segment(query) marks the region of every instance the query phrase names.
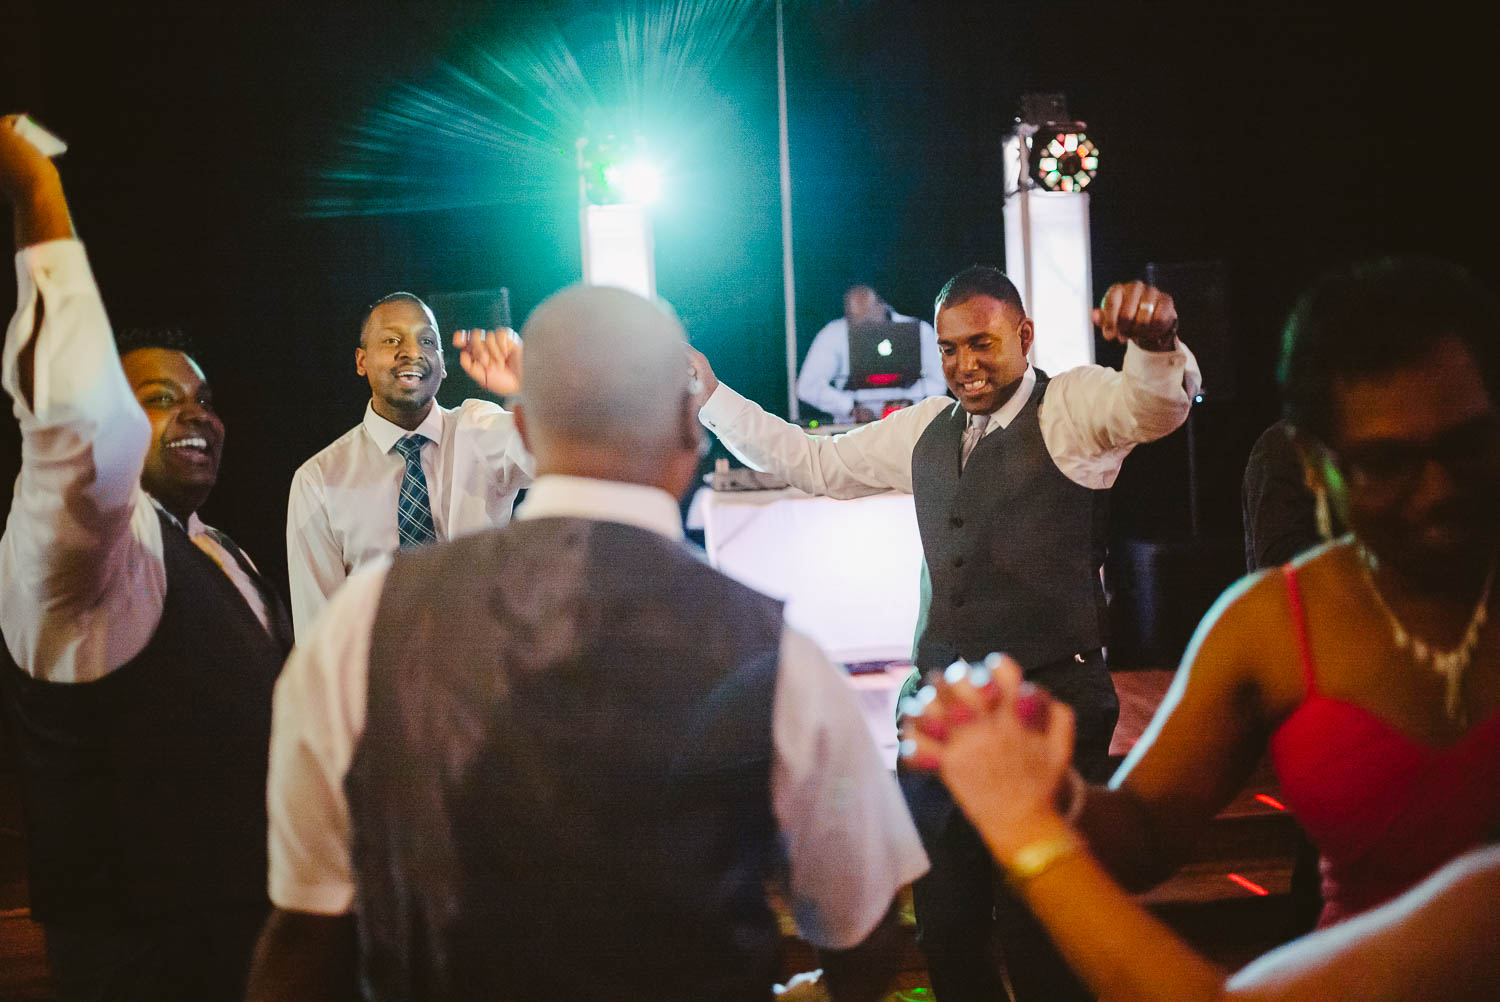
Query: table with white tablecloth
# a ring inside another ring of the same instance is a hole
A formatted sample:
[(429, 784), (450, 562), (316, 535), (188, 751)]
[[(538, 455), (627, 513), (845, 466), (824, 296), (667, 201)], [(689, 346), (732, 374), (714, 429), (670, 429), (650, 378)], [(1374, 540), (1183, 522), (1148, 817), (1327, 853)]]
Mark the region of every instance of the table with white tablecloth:
[(889, 492), (846, 501), (814, 497), (797, 490), (715, 491), (705, 488), (696, 493), (688, 513), (688, 527), (702, 529), (708, 557), (714, 567), (763, 593), (783, 601), (788, 624), (812, 637), (837, 662), (894, 661), (889, 670), (852, 676), (877, 740), (893, 763), (895, 739), (892, 723), (897, 689), (905, 675), (917, 617), (922, 550), (911, 495)]

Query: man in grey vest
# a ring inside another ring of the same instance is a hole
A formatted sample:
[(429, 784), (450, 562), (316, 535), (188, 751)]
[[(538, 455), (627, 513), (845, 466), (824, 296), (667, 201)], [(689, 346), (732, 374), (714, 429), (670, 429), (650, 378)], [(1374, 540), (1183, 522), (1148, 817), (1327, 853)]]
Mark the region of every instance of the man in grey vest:
[(676, 500), (695, 479), (701, 442), (678, 323), (659, 307), (622, 290), (570, 287), (538, 306), (524, 329), (527, 363), (516, 422), (540, 474), (511, 525), (380, 561), (353, 575), (291, 657), (276, 694), (269, 790), (272, 919), (264, 932), (249, 996), (256, 1000), (341, 997), (357, 974), (367, 998), (767, 999), (776, 971), (777, 924), (765, 898), (766, 879), (782, 874), (803, 937), (822, 949), (828, 986), (835, 998), (879, 998), (898, 955), (888, 945), (895, 892), (926, 870), (926, 860), (894, 779), (884, 769), (848, 683), (809, 640), (784, 627), (780, 605), (718, 574), (684, 545)]
[[(945, 667), (957, 658), (979, 660), (992, 651), (1006, 651), (1077, 714), (1076, 766), (1083, 775), (1103, 780), (1118, 704), (1103, 658), (1105, 607), (1099, 574), (1104, 555), (1108, 491), (1131, 448), (1169, 433), (1185, 420), (1199, 378), (1195, 361), (1176, 338), (1177, 316), (1170, 297), (1140, 282), (1111, 287), (1094, 317), (1108, 339), (1128, 342), (1122, 371), (1085, 365), (1050, 378), (1027, 363), (1035, 331), (1013, 284), (996, 268), (973, 265), (950, 280), (936, 298), (935, 323), (946, 383), (958, 401), (936, 396), (838, 437), (809, 436), (718, 383), (703, 355), (689, 351), (702, 388), (700, 418), (742, 460), (812, 494), (849, 498), (890, 490), (913, 493), (924, 555), (914, 661), (922, 672)], [(943, 1001), (1002, 998), (1003, 986), (989, 955), (992, 939), (999, 938), (1015, 998), (1061, 998), (1080, 990), (1024, 911), (1003, 896), (997, 936), (991, 862), (981, 842), (935, 778), (908, 776), (902, 782), (933, 867), (914, 889), (920, 937), (935, 991)]]

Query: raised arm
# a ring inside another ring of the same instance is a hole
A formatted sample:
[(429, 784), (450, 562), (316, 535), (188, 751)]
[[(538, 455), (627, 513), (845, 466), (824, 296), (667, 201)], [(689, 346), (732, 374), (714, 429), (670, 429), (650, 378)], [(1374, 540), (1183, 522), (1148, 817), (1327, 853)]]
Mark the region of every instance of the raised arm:
[[(488, 468), (499, 472), (505, 490), (512, 493), (529, 485), (535, 476), (535, 460), (526, 449), (515, 424), (513, 413), (486, 401), (470, 400), (463, 404), (463, 420), (478, 432), (473, 441), (483, 464)], [(523, 343), (517, 334), (508, 327), (495, 330), (463, 330), (455, 332), (452, 343), (461, 349), (460, 364), (471, 377), (494, 396), (503, 397), (519, 393), (522, 385), (523, 361)]]
[(911, 452), (930, 420), (952, 403), (936, 398), (898, 411), (888, 417), (837, 436), (814, 436), (766, 411), (718, 382), (705, 356), (689, 346), (689, 361), (701, 386), (699, 418), (740, 459), (754, 469), (771, 472), (809, 494), (848, 499), (891, 490), (911, 493)]
[(0, 380), (12, 398), (23, 441), (23, 461), (0, 550), (0, 579), (6, 583), (0, 618), (9, 652), (28, 673), (59, 681), (80, 681), (102, 676), (137, 653), (155, 628), (166, 583), (159, 561), (139, 559), (142, 547), (130, 528), (144, 497), (138, 485), (150, 427), (124, 376), (83, 247), (73, 238), (64, 192), (54, 165), (12, 130), (12, 118), (0, 119), (0, 188), (13, 208), (17, 243), (17, 309), (6, 331)]
[(478, 384), (499, 398), (520, 392), (523, 368), (523, 343), (517, 334), (508, 327), (494, 330), (459, 330), (453, 333), (453, 345), (460, 350), (459, 360), (463, 369)]
[(1128, 344), (1121, 370), (1095, 365), (1080, 366), (1054, 376), (1039, 411), (1043, 435), (1052, 456), (1070, 477), (1093, 488), (1111, 487), (1125, 456), (1135, 445), (1159, 439), (1178, 428), (1186, 418), (1202, 380), (1195, 358), (1176, 338), (1177, 316), (1170, 296), (1139, 282), (1110, 287), (1102, 307), (1092, 312), (1106, 339)]
[(15, 125), (20, 116), (12, 114), (0, 118), (0, 186), (12, 209), (15, 246), (17, 251), (47, 241), (73, 238), (74, 233), (59, 174), (50, 159), (44, 156), (28, 141), (15, 132)]

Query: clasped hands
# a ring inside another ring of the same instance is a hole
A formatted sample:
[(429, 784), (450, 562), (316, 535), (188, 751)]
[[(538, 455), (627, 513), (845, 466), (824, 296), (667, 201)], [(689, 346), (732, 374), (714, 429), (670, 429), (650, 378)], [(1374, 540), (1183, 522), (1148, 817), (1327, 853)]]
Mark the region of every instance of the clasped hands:
[(937, 773), (999, 859), (1065, 827), (1057, 802), (1072, 755), (1075, 719), (1070, 708), (1050, 697), (1043, 689), (1023, 680), (1020, 667), (1008, 657), (994, 653), (977, 665), (957, 661), (902, 704), (901, 756), (905, 767)]

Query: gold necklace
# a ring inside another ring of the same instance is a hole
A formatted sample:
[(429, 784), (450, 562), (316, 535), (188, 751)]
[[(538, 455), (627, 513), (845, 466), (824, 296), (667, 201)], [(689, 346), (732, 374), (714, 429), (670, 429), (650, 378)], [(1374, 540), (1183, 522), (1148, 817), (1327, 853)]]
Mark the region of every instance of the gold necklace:
[(1440, 649), (1412, 634), (1401, 622), (1386, 602), (1372, 573), (1378, 566), (1378, 558), (1361, 543), (1357, 547), (1360, 570), (1379, 608), (1391, 626), (1393, 642), (1418, 664), (1429, 668), (1445, 680), (1445, 710), (1447, 718), (1465, 729), (1468, 723), (1462, 700), (1464, 676), (1470, 666), (1488, 615), (1488, 606), (1500, 553), (1491, 559), (1482, 591), (1458, 645), (1448, 649)]

